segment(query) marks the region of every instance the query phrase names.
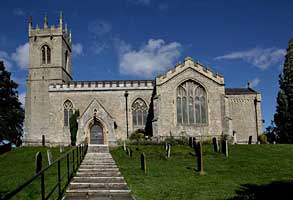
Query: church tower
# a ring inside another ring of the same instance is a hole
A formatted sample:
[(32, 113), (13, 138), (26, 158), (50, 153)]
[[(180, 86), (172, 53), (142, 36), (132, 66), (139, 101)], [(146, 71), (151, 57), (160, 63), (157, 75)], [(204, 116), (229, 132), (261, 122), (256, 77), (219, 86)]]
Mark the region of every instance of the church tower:
[(33, 29), (32, 17), (30, 17), (28, 26), (29, 38), (29, 61), (30, 59), (27, 81), (27, 92), (25, 104), (25, 124), (24, 145), (40, 145), (42, 141), (42, 135), (45, 135), (46, 141), (50, 140), (46, 136), (48, 132), (50, 112), (49, 114), (50, 105), (48, 89), (50, 84), (55, 83), (69, 83), (72, 79), (72, 63), (71, 65), (72, 51), (71, 34), (68, 30), (67, 25), (63, 25), (62, 13), (60, 13), (59, 24), (56, 28), (53, 24), (49, 28), (47, 16), (45, 16), (44, 21), (43, 28), (41, 28), (37, 25)]

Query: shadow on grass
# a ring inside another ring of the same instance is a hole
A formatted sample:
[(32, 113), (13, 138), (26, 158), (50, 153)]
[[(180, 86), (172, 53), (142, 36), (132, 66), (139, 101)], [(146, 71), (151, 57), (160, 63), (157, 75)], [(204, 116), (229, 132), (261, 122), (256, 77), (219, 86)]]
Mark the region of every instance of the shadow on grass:
[(229, 200), (244, 200), (265, 199), (292, 199), (293, 184), (293, 180), (292, 182), (290, 182), (275, 181), (265, 185), (261, 185), (247, 184), (241, 185), (240, 189), (236, 191), (237, 195)]

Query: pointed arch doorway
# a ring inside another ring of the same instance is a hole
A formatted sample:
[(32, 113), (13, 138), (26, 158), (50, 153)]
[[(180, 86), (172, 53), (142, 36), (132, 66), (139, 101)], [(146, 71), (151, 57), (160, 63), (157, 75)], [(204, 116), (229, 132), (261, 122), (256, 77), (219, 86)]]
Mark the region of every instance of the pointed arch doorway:
[(102, 125), (98, 122), (99, 121), (94, 120), (94, 124), (91, 126), (90, 131), (90, 144), (104, 144), (104, 133)]

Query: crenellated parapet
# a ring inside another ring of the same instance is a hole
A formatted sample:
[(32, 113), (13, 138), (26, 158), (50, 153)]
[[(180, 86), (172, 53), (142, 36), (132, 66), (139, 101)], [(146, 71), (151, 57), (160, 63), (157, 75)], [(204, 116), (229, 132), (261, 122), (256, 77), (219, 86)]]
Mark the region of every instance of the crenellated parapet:
[(63, 25), (63, 20), (62, 13), (60, 13), (59, 22), (59, 24), (57, 25), (48, 25), (48, 20), (46, 15), (45, 14), (43, 27), (39, 27), (39, 26), (37, 23), (35, 27), (33, 27), (32, 17), (30, 15), (29, 22), (29, 28), (28, 26), (29, 32), (29, 38), (36, 37), (40, 37), (44, 36), (45, 37), (49, 35), (51, 35), (51, 37), (58, 36), (63, 36), (64, 39), (70, 44), (71, 44), (71, 31), (68, 30), (67, 24)]
[(153, 90), (155, 83), (155, 81), (151, 80), (119, 80), (115, 81), (77, 81), (71, 82), (67, 84), (50, 84), (49, 87), (49, 92), (70, 91), (93, 91), (122, 90)]
[(156, 81), (157, 85), (160, 85), (166, 82), (170, 79), (184, 71), (188, 69), (188, 68), (192, 68), (193, 69), (202, 75), (212, 80), (221, 85), (224, 85), (224, 77), (221, 75), (217, 73), (215, 73), (209, 68), (204, 67), (201, 63), (197, 62), (195, 63), (191, 57), (186, 57), (183, 63), (180, 63), (176, 64), (174, 68), (167, 71), (168, 72), (164, 75), (161, 75), (156, 78)]

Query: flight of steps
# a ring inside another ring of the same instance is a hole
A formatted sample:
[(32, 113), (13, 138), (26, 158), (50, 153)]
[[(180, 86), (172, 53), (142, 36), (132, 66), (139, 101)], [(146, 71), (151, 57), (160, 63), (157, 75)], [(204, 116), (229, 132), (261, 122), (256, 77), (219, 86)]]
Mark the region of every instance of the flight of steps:
[(134, 200), (130, 193), (131, 192), (128, 188), (126, 183), (114, 161), (109, 151), (107, 146), (101, 145), (103, 146), (89, 146), (88, 151), (83, 161), (80, 166), (78, 171), (68, 187), (64, 200), (80, 200), (84, 199), (95, 200)]

